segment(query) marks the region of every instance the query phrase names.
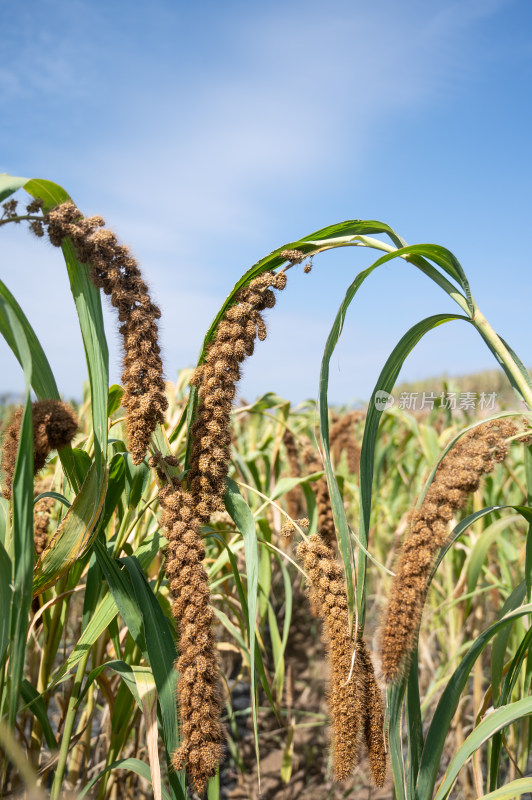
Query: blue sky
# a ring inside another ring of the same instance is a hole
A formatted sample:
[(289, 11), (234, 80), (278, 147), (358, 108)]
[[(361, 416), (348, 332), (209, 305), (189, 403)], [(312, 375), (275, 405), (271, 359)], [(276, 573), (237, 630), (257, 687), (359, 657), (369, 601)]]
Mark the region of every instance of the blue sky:
[[(100, 213), (137, 256), (162, 312), (161, 332), (167, 377), (194, 363), (206, 328), (233, 284), (246, 268), (272, 249), (328, 224), (350, 218), (380, 219), (390, 224), (410, 243), (435, 242), (449, 247), (462, 262), (482, 311), (528, 365), (532, 365), (529, 315), (532, 257), (527, 238), (531, 215), (531, 153), (532, 4), (525, 0), (449, 0), (439, 3), (387, 0), (368, 5), (357, 0), (183, 3), (178, 1), (122, 2), (29, 0), (23, 4), (0, 3), (2, 38), (0, 172), (52, 179), (65, 187), (85, 214)], [(321, 354), (332, 321), (348, 284), (370, 261), (372, 254), (349, 249), (320, 256), (309, 276), (294, 268), (276, 308), (269, 315), (270, 336), (246, 365), (240, 393), (248, 399), (271, 389), (295, 402), (316, 395)], [(451, 301), (410, 266), (397, 263), (376, 272), (355, 299), (331, 367), (331, 402), (367, 398), (387, 355), (408, 327), (429, 314), (455, 310)], [(73, 305), (58, 251), (20, 228), (1, 230), (2, 278), (24, 307), (44, 346), (63, 393), (79, 397), (86, 373)], [(493, 367), (492, 356), (468, 327), (454, 322), (431, 333), (408, 360), (401, 376), (407, 379)], [(2, 342), (0, 392), (19, 392), (23, 382), (16, 362)], [(112, 314), (107, 310), (112, 381), (120, 376), (120, 349)]]

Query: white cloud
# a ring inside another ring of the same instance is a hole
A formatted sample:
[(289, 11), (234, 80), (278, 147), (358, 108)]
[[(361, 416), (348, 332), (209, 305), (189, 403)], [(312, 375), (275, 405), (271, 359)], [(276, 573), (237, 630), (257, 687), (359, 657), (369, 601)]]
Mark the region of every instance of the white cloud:
[[(189, 42), (177, 42), (174, 61), (153, 52), (140, 55), (130, 80), (120, 58), (124, 42), (119, 34), (116, 58), (119, 79), (99, 70), (97, 58), (103, 52), (101, 70), (110, 70), (112, 52), (101, 48), (115, 35), (112, 30), (94, 46), (90, 72), (75, 85), (91, 55), (91, 42), (79, 40), (79, 57), (63, 32), (60, 44), (46, 32), (35, 39), (33, 55), (27, 42), (24, 51), (29, 63), (18, 60), (15, 69), (4, 68), (0, 84), (9, 94), (17, 85), (29, 93), (39, 91), (56, 102), (68, 88), (70, 104), (87, 97), (90, 80), (98, 79), (91, 106), (80, 105), (76, 136), (80, 136), (87, 113), (84, 138), (73, 142), (72, 150), (60, 151), (44, 130), (41, 140), (55, 163), (75, 177), (74, 195), (85, 212), (102, 213), (145, 265), (148, 280), (163, 310), (162, 333), (169, 371), (194, 361), (207, 325), (240, 273), (269, 247), (279, 246), (278, 231), (285, 231), (287, 218), (302, 205), (312, 218), (313, 208), (328, 207), (321, 189), (347, 174), (355, 182), (358, 168), (372, 151), (372, 139), (399, 116), (415, 112), (424, 104), (459, 90), (466, 74), (476, 68), (463, 48), (472, 25), (508, 4), (508, 0), (463, 0), (435, 6), (416, 0), (388, 0), (372, 6), (348, 2), (314, 3), (287, 2), (248, 7), (242, 16), (214, 14), (211, 22), (212, 50), (206, 62), (194, 54)], [(59, 367), (66, 363), (65, 379), (79, 386), (84, 369), (73, 310), (62, 318), (61, 328), (49, 324), (50, 308), (73, 306), (66, 288), (54, 289), (50, 270), (44, 297), (39, 290), (25, 301)], [(280, 332), (270, 348), (275, 369), (264, 370), (273, 389), (276, 375), (294, 392), (299, 377), (314, 371), (316, 348), (323, 347), (329, 323), (317, 316), (309, 334), (313, 347), (302, 348), (295, 367), (284, 359), (284, 342), (299, 325), (297, 313), (276, 320)], [(117, 335), (111, 333), (113, 375), (118, 378), (120, 358)], [(343, 356), (347, 371), (365, 369), (363, 356)], [(27, 296), (28, 279), (13, 273), (15, 295)], [(261, 381), (253, 365), (246, 370), (251, 386)], [(39, 78), (29, 74), (46, 61), (46, 68)], [(77, 2), (76, 13), (86, 12), (90, 5)], [(48, 252), (41, 263), (49, 264)]]
[(159, 232), (166, 239), (163, 229), (171, 230), (174, 241), (192, 251), (198, 235), (211, 239), (215, 250), (217, 235), (227, 240), (256, 233), (275, 224), (276, 202), (294, 202), (331, 174), (347, 170), (354, 178), (376, 130), (391, 123), (395, 114), (417, 109), (422, 101), (460, 89), (464, 70), (471, 69), (469, 59), (461, 51), (463, 31), (502, 3), (454, 2), (450, 11), (416, 2), (398, 4), (389, 0), (371, 8), (361, 4), (331, 3), (325, 15), (321, 4), (310, 4), (303, 15), (301, 3), (273, 4), (222, 27), (219, 35), (225, 42), (212, 55), (212, 64), (180, 63), (181, 75), (158, 74), (156, 84), (124, 87), (132, 104), (145, 109), (134, 125), (114, 126), (88, 150), (83, 171), (88, 182), (101, 191), (103, 178), (118, 205), (125, 200), (128, 215), (145, 216), (148, 209), (160, 221)]

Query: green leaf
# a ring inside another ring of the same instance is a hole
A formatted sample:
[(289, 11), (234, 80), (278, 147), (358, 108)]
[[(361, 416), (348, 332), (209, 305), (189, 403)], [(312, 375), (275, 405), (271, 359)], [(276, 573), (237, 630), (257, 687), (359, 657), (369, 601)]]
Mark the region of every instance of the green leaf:
[[(525, 568), (525, 576), (527, 596), (527, 602), (532, 601), (532, 521), (530, 521), (527, 536), (526, 545)], [(532, 446), (525, 446), (524, 451), (525, 471), (527, 487), (527, 501), (529, 508), (532, 503)]]
[(76, 707), (80, 706), (90, 687), (98, 678), (104, 669), (110, 669), (118, 674), (123, 680), (131, 692), (139, 709), (142, 709), (141, 699), (139, 695), (135, 678), (133, 666), (119, 659), (114, 659), (101, 664), (92, 670), (87, 677), (83, 689), (76, 702)]
[(33, 587), (34, 594), (38, 594), (53, 585), (61, 575), (65, 574), (89, 547), (96, 533), (96, 524), (101, 513), (104, 501), (106, 489), (105, 473), (99, 473), (97, 464), (93, 463), (79, 493), (68, 510), (59, 527), (41, 555), (35, 569)]
[[(379, 424), (385, 405), (377, 401), (391, 392), (406, 358), (425, 334), (442, 324), (457, 319), (469, 320), (461, 315), (439, 314), (424, 319), (408, 330), (395, 347), (382, 370), (369, 402), (363, 439), (360, 464), (360, 526), (358, 537), (363, 549), (367, 551), (371, 512), (375, 451)], [(332, 327), (324, 352), (320, 377), (320, 431), (331, 498), (334, 502), (333, 513), (339, 536), (342, 556), (346, 569), (348, 596), (352, 603), (353, 593), (352, 571), (348, 567), (351, 562), (351, 544), (344, 506), (336, 481), (330, 458), (328, 422), (328, 406), (327, 397), (330, 359), (341, 333), (347, 309), (362, 282), (375, 268), (375, 264), (367, 270), (359, 274), (348, 290)], [(366, 556), (363, 550), (359, 554), (357, 606), (360, 624), (363, 628), (365, 614), (365, 584)]]
[(290, 780), (292, 772), (293, 762), (293, 742), (295, 730), (295, 725), (293, 721), (288, 731), (288, 734), (283, 752), (281, 768), (280, 772), (283, 783), (287, 784)]
[(6, 546), (8, 538), (8, 532), (10, 529), (10, 513), (8, 501), (0, 494), (0, 543)]
[(30, 606), (33, 568), (33, 432), (30, 390), (32, 375), (32, 363), (29, 345), (23, 328), (14, 312), (4, 299), (0, 296), (0, 306), (11, 336), (16, 343), (25, 377), (25, 403), (21, 422), (12, 489), (13, 524), (12, 528), (14, 548), (13, 555), (12, 593), (10, 611), (10, 655), (8, 669), (10, 681), (10, 691), (8, 697), (8, 723), (13, 729), (17, 711), (18, 699), (23, 673)]
[[(472, 304), (468, 283), (458, 262), (450, 252), (436, 245), (418, 245), (400, 248), (376, 260), (370, 267), (359, 273), (348, 289), (334, 322), (325, 347), (320, 374), (319, 404), (320, 416), (320, 439), (323, 452), (334, 520), (338, 535), (341, 553), (345, 569), (349, 605), (352, 613), (354, 602), (354, 593), (352, 569), (352, 547), (346, 515), (341, 496), (332, 467), (329, 450), (328, 389), (330, 359), (341, 334), (347, 309), (364, 280), (379, 266), (394, 258), (401, 257), (407, 259), (436, 282), (464, 309), (472, 313)], [(470, 321), (468, 317), (453, 315), (437, 315), (424, 320), (409, 330), (396, 347), (384, 367), (369, 406), (369, 411), (373, 416), (373, 424), (377, 427), (382, 410), (377, 414), (373, 401), (377, 391), (391, 391), (405, 358), (425, 333), (443, 322), (459, 318)], [(362, 547), (367, 550), (373, 467), (375, 429), (369, 432), (367, 419), (364, 438), (367, 446), (361, 457), (361, 505), (360, 540)], [(365, 582), (366, 556), (361, 552), (359, 560), (357, 602), (359, 624), (363, 628), (365, 615)], [(425, 256), (433, 260), (460, 283), (466, 294), (466, 299), (435, 269), (425, 260)], [(366, 456), (364, 464), (362, 458)]]
[[(494, 704), (498, 704), (500, 691), (504, 669), (508, 639), (510, 634), (510, 628), (505, 628), (499, 632), (494, 641), (491, 656), (492, 684), (492, 688)], [(526, 588), (525, 582), (521, 581), (513, 590), (503, 605), (500, 616), (503, 617), (521, 605), (525, 598)]]
[(180, 744), (177, 719), (176, 698), (177, 673), (174, 668), (177, 655), (173, 637), (169, 627), (169, 622), (151, 588), (137, 560), (133, 557), (127, 557), (122, 560), (130, 575), (138, 605), (141, 610), (144, 624), (144, 632), (149, 661), (157, 689), (163, 723), (168, 760)]
[(63, 504), (67, 509), (71, 507), (71, 503), (60, 493), (53, 491), (47, 491), (41, 493), (34, 498), (33, 503), (34, 506), (39, 503), (43, 499), (48, 498), (53, 499)]
[(268, 625), (270, 641), (271, 642), (273, 661), (276, 666), (274, 683), (276, 691), (276, 696), (279, 703), (282, 697), (282, 691), (284, 680), (285, 667), (284, 658), (284, 654), (282, 650), (282, 642), (277, 623), (276, 613), (271, 603), (267, 597), (267, 603)]
[[(67, 674), (76, 667), (86, 653), (90, 649), (109, 626), (118, 613), (118, 608), (114, 596), (109, 593), (102, 598), (72, 651), (45, 691), (49, 691), (64, 679)], [(143, 543), (134, 554), (143, 569), (147, 569), (155, 557), (166, 545), (166, 540), (158, 530), (155, 533), (145, 539)]]
[(249, 654), (249, 649), (240, 631), (224, 612), (219, 609), (220, 608), (213, 607), (214, 613), (221, 623), (235, 640), (243, 652)]
[(407, 679), (403, 678), (399, 683), (393, 684), (387, 688), (386, 718), (385, 722), (388, 733), (388, 745), (393, 776), (393, 782), (396, 800), (406, 800), (407, 796), (406, 777), (405, 779), (402, 733), (402, 712), (403, 700), (406, 689)]
[(32, 593), (33, 557), (33, 437), (31, 402), (29, 386), (21, 424), (18, 450), (13, 483), (13, 508), (14, 568), (10, 634), (11, 643), (9, 663), (9, 673), (11, 681), (11, 689), (9, 699), (9, 723), (13, 727), (15, 718), (24, 665), (28, 624)]
[[(285, 603), (284, 613), (283, 628), (279, 660), (276, 665), (276, 669), (274, 678), (274, 682), (280, 679), (281, 664), (284, 660), (284, 656), (288, 642), (289, 635), (292, 616), (292, 606), (293, 602), (291, 577), (282, 560), (281, 557), (276, 557), (283, 576), (284, 590), (284, 605)], [(278, 695), (280, 698), (280, 691)]]
[[(145, 763), (135, 758), (124, 758), (116, 761), (108, 766), (88, 782), (84, 788), (78, 793), (78, 800), (80, 800), (88, 794), (92, 788), (105, 774), (114, 769), (126, 769), (136, 773), (146, 780), (151, 784), (151, 774), (150, 767)], [(165, 800), (171, 800), (169, 792), (162, 786), (162, 793)]]
[[(467, 593), (471, 594), (475, 589), (488, 551), (492, 544), (499, 539), (501, 534), (513, 524), (521, 518), (517, 514), (502, 517), (493, 521), (491, 524), (485, 527), (479, 539), (475, 542), (468, 560), (467, 573)], [(468, 599), (466, 606), (466, 614), (468, 613), (471, 605), (471, 599)]]
[(20, 693), (25, 704), (25, 708), (29, 708), (41, 725), (46, 742), (48, 747), (52, 752), (58, 749), (58, 745), (50, 723), (48, 719), (45, 703), (42, 697), (31, 683), (24, 678), (21, 683), (21, 689)]
[[(529, 628), (524, 635), (514, 656), (508, 666), (502, 689), (500, 693), (498, 705), (506, 705), (511, 699), (512, 693), (519, 677), (519, 673), (524, 662), (529, 656), (529, 648), (532, 637), (532, 628)], [(503, 732), (501, 731), (493, 735), (489, 758), (489, 784), (488, 788), (493, 789), (497, 787), (499, 771), (500, 754), (503, 746)]]
[[(517, 510), (527, 521), (532, 522), (532, 509), (522, 506), (502, 506), (492, 506), (481, 509), (468, 516), (455, 526), (444, 545), (439, 552), (432, 569), (429, 583), (430, 583), (443, 559), (447, 553), (462, 534), (473, 524), (478, 520), (488, 515), (494, 511), (509, 509)], [(436, 472), (436, 466), (429, 477), (429, 480), (425, 486), (425, 490), (428, 484)], [(444, 454), (450, 449), (450, 445), (445, 449)], [(444, 456), (440, 455), (439, 464)]]
[[(513, 361), (518, 373), (517, 377), (522, 378), (527, 389), (532, 390), (532, 380), (528, 372), (515, 352), (505, 340), (494, 332), (486, 329), (487, 325), (481, 314), (480, 321), (474, 317), (472, 321), (478, 331), (493, 354), (499, 365), (506, 375), (515, 392), (517, 397), (522, 400), (530, 407), (530, 402), (526, 400), (522, 390), (518, 383), (509, 363), (508, 354)], [(505, 359), (502, 356), (500, 350), (502, 345), (509, 352)], [(494, 336), (499, 341), (493, 341)]]
[(413, 790), (417, 778), (423, 745), (423, 734), (418, 677), (418, 660), (417, 649), (415, 649), (412, 655), (408, 673), (406, 692), (406, 719), (408, 735), (409, 763), (408, 779), (409, 787), (409, 794), (413, 796)]
[(504, 786), (499, 788), (494, 791), (482, 796), (479, 800), (513, 800), (526, 792), (532, 792), (532, 778), (528, 777), (517, 779), (508, 783)]
[(491, 713), (480, 722), (458, 750), (451, 760), (445, 774), (441, 784), (433, 800), (444, 800), (449, 794), (460, 770), (474, 752), (478, 749), (495, 733), (510, 724), (532, 713), (532, 697), (526, 697), (513, 703), (499, 708)]
[(107, 412), (110, 418), (120, 407), (122, 399), (123, 393), (123, 389), (120, 385), (114, 384), (109, 388), (108, 397)]
[(141, 499), (150, 477), (150, 469), (144, 460), (138, 465), (133, 464), (131, 456), (128, 452), (119, 455), (123, 458), (125, 466), (125, 479), (126, 501), (130, 508), (137, 508)]
[[(249, 632), (249, 615), (247, 601), (240, 577), (237, 561), (234, 555), (234, 551), (241, 548), (242, 541), (235, 542), (230, 545), (216, 532), (210, 531), (209, 536), (216, 539), (225, 550), (208, 570), (209, 576), (213, 577), (229, 560), (231, 567), (240, 602), (245, 623)], [(274, 703), (263, 662), (259, 644), (255, 636), (255, 655), (254, 660), (261, 683), (269, 703), (273, 711), (277, 716), (277, 710)], [(237, 637), (245, 657), (250, 663), (249, 652), (249, 647), (241, 638)], [(290, 597), (290, 606), (287, 598), (287, 615), (289, 607), (291, 615), (291, 594)], [(285, 616), (285, 629), (287, 626), (287, 621)]]
[[(14, 314), (23, 330), (30, 349), (32, 364), (32, 385), (38, 399), (61, 399), (58, 390), (50, 365), (39, 341), (32, 327), (20, 306), (5, 284), (0, 279), (0, 295), (6, 304)], [(0, 331), (19, 362), (22, 366), (22, 356), (15, 336), (6, 316), (2, 305), (0, 305)]]
[(258, 547), (255, 523), (252, 513), (241, 494), (237, 485), (232, 479), (228, 478), (224, 498), (225, 507), (241, 534), (244, 540), (247, 580), (247, 600), (249, 619), (248, 634), (250, 661), (251, 694), (252, 702), (252, 714), (258, 770), (260, 775), (257, 713), (256, 700), (255, 655), (255, 632), (258, 598), (258, 582), (259, 560)]
[(101, 528), (105, 530), (119, 502), (125, 487), (125, 474), (126, 470), (125, 463), (122, 453), (117, 453), (112, 457), (109, 467), (109, 473), (108, 484), (101, 524)]
[(120, 569), (115, 559), (110, 556), (103, 542), (98, 537), (94, 543), (94, 550), (100, 567), (106, 579), (118, 609), (132, 637), (144, 656), (148, 660), (144, 635), (142, 613), (134, 594), (129, 576)]
[(220, 800), (220, 785), (219, 768), (217, 767), (215, 776), (209, 779), (207, 785), (207, 800)]
[(27, 178), (24, 178), (12, 176), (6, 173), (0, 173), (0, 202), (2, 202), (19, 189), (23, 187), (28, 180)]
[(9, 643), (10, 621), (9, 609), (11, 609), (12, 587), (12, 565), (11, 560), (3, 545), (0, 542), (0, 670), (1, 670), (5, 654)]
[[(254, 278), (268, 270), (274, 270), (286, 263), (287, 259), (281, 254), (286, 250), (296, 249), (309, 257), (332, 248), (363, 244), (367, 246), (369, 242), (363, 238), (371, 234), (386, 234), (397, 248), (406, 244), (387, 224), (377, 221), (349, 220), (322, 228), (296, 241), (284, 244), (254, 264), (237, 282), (211, 324), (204, 339), (197, 363), (203, 363), (208, 348), (214, 337), (219, 323), (227, 311), (235, 301), (235, 297), (239, 290)], [(186, 409), (187, 435), (185, 469), (189, 469), (192, 440), (190, 433), (198, 402), (198, 389), (192, 385)], [(170, 436), (170, 441), (174, 441), (178, 433), (176, 429)], [(179, 429), (183, 423), (182, 418), (179, 423)], [(384, 245), (381, 249), (387, 249)], [(376, 240), (377, 244), (382, 244)]]
[(316, 231), (296, 241), (285, 244), (273, 251), (268, 255), (257, 262), (241, 276), (233, 288), (211, 324), (204, 339), (198, 362), (202, 363), (220, 321), (231, 306), (238, 291), (256, 277), (269, 270), (274, 270), (286, 263), (287, 259), (280, 253), (286, 250), (297, 249), (309, 257), (319, 252), (356, 243), (359, 236), (386, 233), (398, 248), (405, 244), (390, 227), (384, 223), (376, 221), (348, 220)]
[[(98, 607), (98, 602), (105, 591), (105, 587), (101, 570), (99, 566), (94, 552), (91, 552), (87, 573), (86, 580), (81, 621), (81, 632), (83, 633), (93, 617)], [(116, 650), (118, 655), (121, 650)]]
[(269, 495), (271, 500), (275, 500), (288, 492), (297, 486), (307, 484), (318, 480), (323, 476), (324, 472), (318, 472), (300, 477), (284, 477), (279, 480), (272, 491)]
[(78, 477), (79, 485), (81, 486), (85, 480), (92, 464), (92, 460), (88, 453), (84, 450), (79, 448), (73, 448), (72, 452), (74, 459), (77, 477)]
[[(468, 318), (472, 316), (475, 310), (468, 282), (460, 264), (454, 255), (445, 248), (438, 245), (428, 244), (406, 245), (397, 249), (378, 259), (369, 269), (373, 269), (384, 264), (389, 261), (399, 257), (407, 261), (415, 266), (444, 290), (468, 314)], [(433, 261), (457, 282), (464, 293), (459, 293), (438, 269), (434, 268), (430, 261)]]
[(519, 618), (532, 612), (532, 604), (527, 604), (511, 612), (493, 624), (479, 635), (468, 652), (452, 675), (439, 701), (426, 736), (421, 762), (417, 786), (416, 800), (431, 800), (445, 742), (450, 727), (451, 721), (459, 702), (461, 694), (468, 680), (472, 667), (486, 645), (493, 636)]
[[(421, 321), (408, 330), (395, 347), (380, 374), (369, 402), (361, 452), (360, 467), (360, 500), (361, 504), (359, 537), (364, 547), (368, 547), (372, 499), (372, 489), (374, 470), (375, 450), (379, 425), (384, 409), (379, 401), (392, 391), (403, 364), (409, 354), (425, 334), (442, 324), (457, 319), (469, 320), (461, 315), (439, 314), (427, 318)], [(364, 581), (366, 560), (365, 556), (361, 552), (359, 564), (359, 581)], [(363, 612), (364, 605), (360, 596), (360, 606), (359, 613)]]

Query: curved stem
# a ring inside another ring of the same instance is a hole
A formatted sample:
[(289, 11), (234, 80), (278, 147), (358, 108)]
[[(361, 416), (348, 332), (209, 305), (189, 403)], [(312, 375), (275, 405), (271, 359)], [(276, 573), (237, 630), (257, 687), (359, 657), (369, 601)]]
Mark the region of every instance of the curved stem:
[(532, 389), (506, 346), (476, 306), (472, 317), (472, 321), (476, 328), (495, 354), (500, 363), (506, 370), (508, 375), (511, 375), (516, 387), (530, 410), (532, 410)]
[(0, 219), (0, 226), (10, 223), (15, 223), (17, 224), (23, 221), (38, 221), (43, 222), (43, 216), (28, 215), (24, 215), (4, 218)]
[[(408, 254), (401, 254), (400, 257), (405, 261), (414, 265), (430, 278), (438, 285), (470, 316), (471, 312), (466, 299), (462, 293), (434, 267), (427, 261), (414, 255)], [(350, 236), (348, 241), (339, 240), (337, 241), (332, 240), (326, 244), (318, 248), (310, 254), (313, 257), (322, 252), (343, 247), (367, 247), (390, 254), (395, 252), (398, 248), (376, 238), (364, 235)]]

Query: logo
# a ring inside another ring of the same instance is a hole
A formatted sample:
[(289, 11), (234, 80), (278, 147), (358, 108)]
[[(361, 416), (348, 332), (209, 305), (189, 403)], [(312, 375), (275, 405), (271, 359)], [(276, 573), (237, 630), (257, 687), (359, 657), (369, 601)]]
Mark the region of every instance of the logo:
[(374, 403), (375, 406), (378, 411), (383, 411), (390, 408), (394, 405), (394, 397), (386, 391), (382, 390), (377, 390), (375, 394)]

